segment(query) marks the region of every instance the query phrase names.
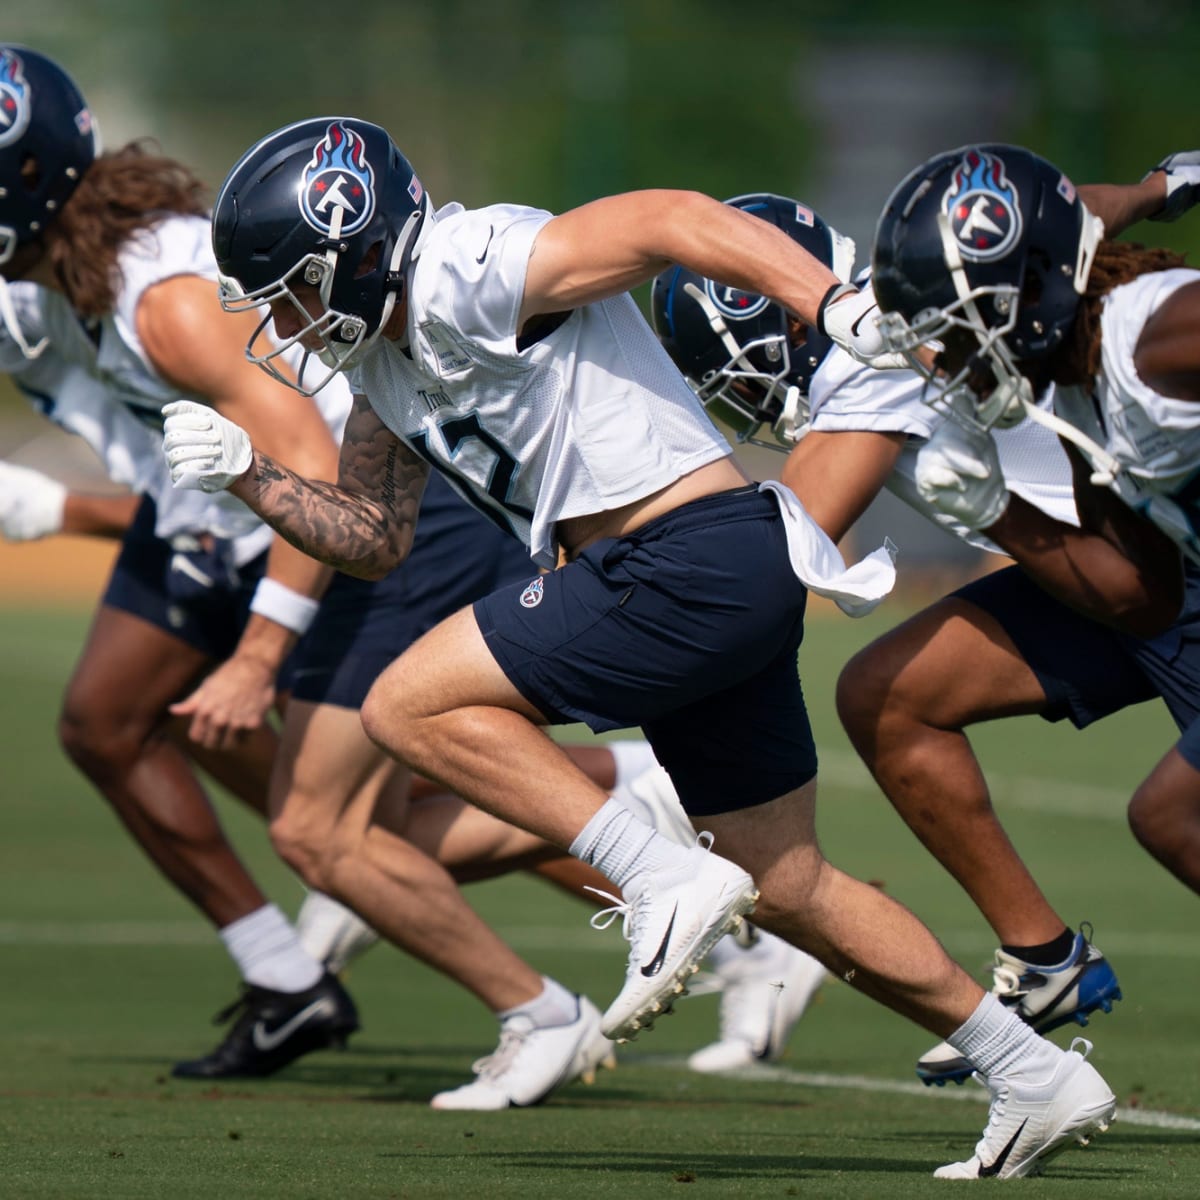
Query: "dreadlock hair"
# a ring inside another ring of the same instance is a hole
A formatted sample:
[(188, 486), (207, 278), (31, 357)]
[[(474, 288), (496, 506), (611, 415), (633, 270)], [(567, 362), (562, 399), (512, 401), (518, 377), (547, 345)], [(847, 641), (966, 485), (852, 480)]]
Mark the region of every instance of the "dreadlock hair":
[(50, 262), (71, 304), (81, 315), (99, 317), (111, 312), (122, 281), (116, 259), (122, 245), (139, 230), (151, 227), (168, 215), (207, 215), (204, 185), (185, 165), (155, 152), (150, 142), (143, 138), (113, 152), (101, 155), (90, 165), (73, 194), (44, 235)]
[(1106, 239), (1100, 243), (1070, 332), (1061, 347), (1056, 350), (1049, 365), (1049, 378), (1057, 384), (1090, 386), (1101, 366), (1101, 315), (1104, 299), (1112, 290), (1145, 274), (1186, 266), (1185, 258), (1167, 249), (1149, 248), (1137, 243), (1121, 242)]

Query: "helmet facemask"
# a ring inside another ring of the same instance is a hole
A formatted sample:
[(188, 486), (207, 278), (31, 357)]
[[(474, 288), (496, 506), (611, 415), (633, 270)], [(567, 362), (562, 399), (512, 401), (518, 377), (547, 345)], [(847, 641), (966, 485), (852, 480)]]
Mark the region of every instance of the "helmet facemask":
[[(742, 344), (737, 341), (717, 308), (703, 290), (690, 281), (683, 284), (683, 290), (700, 308), (715, 335), (730, 355), (724, 365), (710, 372), (693, 386), (704, 407), (737, 431), (736, 438), (739, 443), (756, 445), (786, 452), (790, 447), (761, 438), (757, 433), (767, 423), (781, 441), (786, 435), (779, 425), (786, 415), (789, 427), (787, 440), (795, 441), (808, 426), (808, 406), (797, 385), (787, 383), (792, 370), (790, 340), (786, 332), (761, 336)], [(773, 372), (757, 364), (752, 354), (761, 362), (778, 366)]]
[[(422, 216), (420, 211), (411, 214), (393, 248), (388, 273), (389, 285), (384, 298), (380, 319), (372, 331), (362, 316), (335, 308), (332, 297), (341, 257), (347, 250), (346, 243), (339, 240), (343, 210), (335, 208), (331, 216), (330, 235), (321, 251), (306, 255), (282, 278), (252, 292), (245, 293), (235, 278), (220, 276), (220, 297), (223, 310), (232, 313), (254, 310), (283, 301), (290, 305), (303, 319), (297, 332), (283, 340), (274, 331), (274, 316), (269, 308), (249, 338), (245, 357), (279, 381), (308, 397), (320, 391), (335, 375), (354, 366), (387, 325), (405, 281), (395, 270), (405, 259), (405, 253)], [(317, 290), (321, 311), (314, 316), (293, 288), (295, 281)], [(282, 357), (298, 345), (304, 353), (296, 379)], [(315, 355), (325, 369), (310, 376), (309, 368)], [(318, 337), (322, 347), (315, 351), (304, 344), (306, 338)]]
[[(972, 286), (947, 212), (939, 212), (936, 218), (943, 256), (956, 297), (950, 304), (918, 311), (910, 321), (899, 311), (882, 313), (878, 324), (887, 347), (906, 356), (914, 369), (927, 378), (926, 402), (947, 411), (955, 419), (986, 430), (1013, 427), (1028, 415), (1040, 420), (1043, 412), (1036, 407), (1034, 387), (1022, 369), (1012, 344), (1021, 327), (1022, 287), (1009, 283)], [(1073, 281), (1075, 293), (1082, 296), (1103, 231), (1102, 222), (1085, 209)], [(944, 369), (944, 355), (940, 355), (932, 369), (918, 352), (923, 346), (942, 352), (957, 333), (966, 334), (978, 346), (953, 373)], [(990, 321), (984, 314), (988, 309), (995, 315)]]

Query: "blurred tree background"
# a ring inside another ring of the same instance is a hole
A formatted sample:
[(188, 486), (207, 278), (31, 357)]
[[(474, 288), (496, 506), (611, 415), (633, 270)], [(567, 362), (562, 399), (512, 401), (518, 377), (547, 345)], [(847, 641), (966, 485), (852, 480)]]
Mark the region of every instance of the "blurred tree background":
[[(1200, 59), (1200, 7), (1191, 0), (994, 2), (986, 7), (939, 0), (903, 5), (886, 0), (754, 0), (360, 0), (353, 5), (300, 0), (105, 0), (44, 0), (8, 7), (2, 37), (41, 49), (64, 63), (88, 97), (109, 147), (146, 134), (199, 171), (215, 190), (239, 154), (261, 135), (289, 121), (323, 114), (350, 114), (382, 123), (413, 162), (436, 202), (521, 201), (558, 211), (598, 195), (646, 186), (695, 187), (721, 197), (759, 189), (800, 196), (858, 242), (860, 263), (867, 260), (874, 219), (893, 184), (927, 155), (972, 140), (1018, 141), (1053, 159), (1078, 181), (1137, 179), (1167, 151), (1200, 145), (1194, 113), (1195, 65)], [(1138, 228), (1136, 239), (1187, 251), (1200, 263), (1200, 220)], [(0, 389), (0, 454), (26, 437), (19, 400)]]

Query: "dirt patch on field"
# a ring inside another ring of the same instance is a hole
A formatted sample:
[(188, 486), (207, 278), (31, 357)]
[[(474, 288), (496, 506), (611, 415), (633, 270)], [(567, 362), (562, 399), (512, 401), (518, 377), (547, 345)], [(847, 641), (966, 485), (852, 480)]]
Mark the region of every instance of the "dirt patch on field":
[(97, 600), (108, 577), (119, 543), (107, 540), (61, 536), (34, 542), (13, 544), (0, 541), (0, 605), (25, 606), (32, 604), (70, 608), (87, 607)]

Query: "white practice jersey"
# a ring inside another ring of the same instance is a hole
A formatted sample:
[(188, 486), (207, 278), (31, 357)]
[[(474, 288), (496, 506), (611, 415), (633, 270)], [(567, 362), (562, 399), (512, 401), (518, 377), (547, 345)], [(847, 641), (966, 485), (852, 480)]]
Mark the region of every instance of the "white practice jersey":
[[(146, 289), (178, 275), (195, 275), (216, 282), (216, 267), (211, 248), (209, 221), (203, 217), (178, 215), (140, 232), (123, 245), (117, 261), (121, 282), (113, 312), (98, 321), (81, 320), (62, 294), (28, 283), (10, 284), (9, 291), (26, 340), (33, 343), (48, 337), (49, 345), (37, 359), (27, 361), (0, 326), (0, 365), (46, 416), (89, 443), (113, 481), (154, 499), (157, 511), (156, 533), (167, 540), (179, 534), (209, 533), (237, 539), (235, 557), (243, 563), (267, 547), (273, 532), (232, 495), (173, 489), (162, 450), (162, 406), (175, 399), (205, 399), (185, 394), (161, 376), (151, 364), (137, 334), (136, 311)], [(339, 377), (314, 398), (335, 436), (339, 439), (351, 404), (349, 387)]]
[(469, 211), (454, 203), (439, 210), (411, 272), (408, 289), (408, 346), (380, 339), (351, 376), (352, 390), (365, 395), (388, 428), (441, 471), (467, 500), (493, 517), (502, 516), (541, 566), (555, 566), (558, 522), (611, 510), (655, 493), (691, 471), (732, 453), (659, 343), (630, 295), (580, 307), (543, 339), (519, 350), (517, 323), (531, 248), (550, 213), (522, 206), (500, 205)]
[[(876, 370), (859, 363), (840, 348), (834, 347), (815, 372), (809, 387), (812, 429), (825, 432), (864, 431), (907, 434), (907, 441), (886, 484), (887, 488), (930, 520), (977, 547), (997, 552), (995, 544), (926, 503), (914, 484), (917, 455), (940, 421), (951, 419), (926, 401), (925, 379), (913, 370)], [(1078, 524), (1070, 465), (1056, 434), (1033, 421), (1027, 420), (1012, 428), (992, 431), (1008, 489), (1055, 519), (1074, 525)]]
[[(1137, 372), (1133, 357), (1146, 323), (1165, 300), (1183, 286), (1200, 282), (1200, 271), (1182, 268), (1146, 274), (1113, 290), (1104, 300), (1101, 318), (1101, 368), (1091, 393), (1082, 388), (1059, 388), (1054, 411), (1083, 433), (1118, 464), (1113, 490), (1135, 510), (1145, 515), (1176, 541), (1189, 557), (1200, 562), (1200, 487), (1200, 403), (1161, 395), (1143, 382)], [(1094, 466), (1105, 466), (1093, 457)]]

